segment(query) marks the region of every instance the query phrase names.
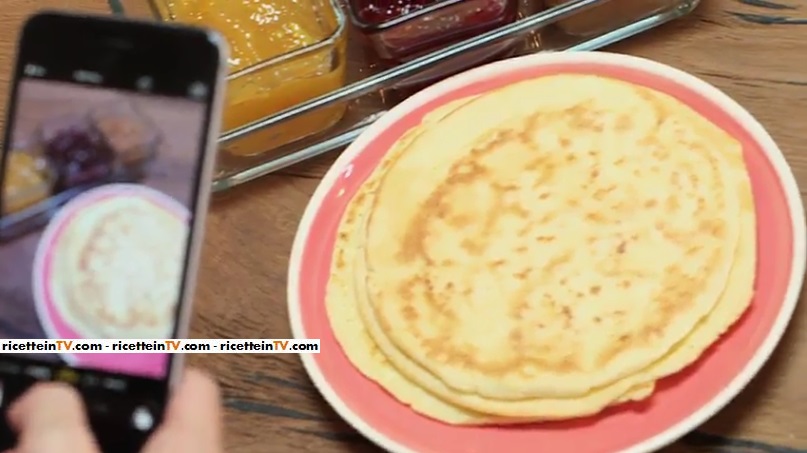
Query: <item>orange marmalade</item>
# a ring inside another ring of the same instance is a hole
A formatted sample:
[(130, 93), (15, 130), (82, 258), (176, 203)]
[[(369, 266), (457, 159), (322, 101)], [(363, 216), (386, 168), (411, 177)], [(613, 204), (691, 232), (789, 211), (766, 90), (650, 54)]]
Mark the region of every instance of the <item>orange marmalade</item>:
[[(161, 11), (166, 18), (216, 29), (225, 37), (230, 47), (230, 74), (223, 118), (223, 130), (230, 131), (339, 88), (343, 85), (345, 74), (345, 45), (344, 34), (332, 5), (328, 0), (169, 0)], [(226, 152), (242, 156), (254, 155), (319, 132), (335, 124), (344, 113), (344, 106), (334, 106), (315, 111), (250, 135), (227, 145)], [(297, 56), (292, 58), (288, 53), (299, 51)]]
[(37, 203), (49, 197), (53, 183), (52, 178), (48, 178), (43, 161), (26, 151), (12, 151), (8, 156), (6, 164), (3, 195), (3, 213), (11, 213), (20, 211)]

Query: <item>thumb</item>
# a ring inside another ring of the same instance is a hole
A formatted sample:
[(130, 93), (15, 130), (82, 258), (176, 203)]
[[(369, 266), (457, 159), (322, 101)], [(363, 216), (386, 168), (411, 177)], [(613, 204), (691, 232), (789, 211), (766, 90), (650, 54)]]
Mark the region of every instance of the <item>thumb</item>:
[(223, 453), (221, 426), (221, 404), (218, 386), (212, 378), (198, 370), (187, 369), (168, 406), (164, 422), (147, 444), (144, 453)]
[(18, 444), (14, 451), (29, 453), (50, 453), (70, 450), (75, 453), (100, 453), (90, 429), (83, 403), (78, 393), (70, 386), (59, 383), (37, 384), (23, 395), (12, 406), (8, 414), (9, 423), (17, 432), (19, 436)]

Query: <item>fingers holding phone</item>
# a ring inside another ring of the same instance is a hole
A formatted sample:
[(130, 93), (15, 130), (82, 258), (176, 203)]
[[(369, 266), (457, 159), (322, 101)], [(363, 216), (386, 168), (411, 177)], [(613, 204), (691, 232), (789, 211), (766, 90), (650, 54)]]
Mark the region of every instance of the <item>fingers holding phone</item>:
[(174, 452), (203, 453), (223, 453), (222, 438), (221, 404), (218, 386), (209, 377), (195, 370), (188, 370), (182, 378), (168, 405), (164, 422), (147, 443), (143, 453), (170, 453)]
[[(182, 367), (182, 354), (171, 354), (164, 339), (186, 337), (212, 177), (228, 51), (216, 33), (196, 28), (115, 18), (45, 12), (32, 16), (23, 27), (10, 93), (0, 166), (0, 256), (0, 339), (77, 339), (137, 339), (137, 349), (113, 349), (109, 342), (94, 354), (60, 348), (41, 349), (31, 342), (0, 355), (0, 384), (3, 408), (10, 404), (16, 409), (0, 420), (0, 450), (18, 444), (4, 420), (8, 418), (23, 436), (49, 428), (50, 437), (30, 434), (19, 441), (24, 453), (57, 445), (64, 436), (75, 436), (76, 445), (108, 453), (137, 453), (165, 419), (168, 399)], [(186, 423), (199, 424), (209, 419), (192, 420), (199, 414), (178, 412), (180, 432)], [(190, 386), (210, 395), (212, 390), (190, 376)], [(175, 435), (161, 434), (154, 443), (178, 443)], [(61, 385), (31, 387), (50, 380), (66, 383)], [(35, 408), (52, 403), (51, 414)], [(85, 415), (65, 419), (63, 411)]]
[(73, 387), (60, 383), (49, 383), (34, 387), (20, 398), (8, 412), (8, 421), (19, 436), (18, 444), (13, 451), (17, 453), (55, 453), (65, 451), (66, 446), (76, 453), (100, 453), (97, 444), (91, 431), (82, 399)]
[[(10, 410), (8, 416), (11, 425), (20, 437), (17, 445), (11, 452), (16, 453), (101, 453), (87, 419), (85, 406), (80, 396), (73, 387), (59, 383), (48, 383), (35, 386), (21, 397)], [(196, 370), (187, 370), (169, 403), (164, 422), (148, 441), (141, 453), (223, 453), (220, 400), (219, 391), (214, 381), (206, 375)]]

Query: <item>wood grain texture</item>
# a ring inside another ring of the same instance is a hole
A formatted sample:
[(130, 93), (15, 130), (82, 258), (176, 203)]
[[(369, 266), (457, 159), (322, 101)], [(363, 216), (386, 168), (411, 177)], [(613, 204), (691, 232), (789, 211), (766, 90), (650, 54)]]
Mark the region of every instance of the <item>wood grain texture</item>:
[[(691, 16), (614, 46), (609, 50), (652, 58), (704, 77), (743, 104), (768, 128), (785, 153), (799, 181), (807, 189), (807, 146), (804, 141), (807, 107), (807, 2), (796, 0), (705, 0)], [(293, 234), (310, 195), (335, 155), (330, 155), (293, 167), (217, 197), (211, 210), (192, 332), (194, 336), (212, 338), (267, 337), (284, 338), (290, 336), (285, 305), (286, 268)], [(215, 373), (224, 389), (228, 453), (300, 452), (373, 452), (378, 451), (337, 417), (310, 384), (297, 357), (284, 355), (191, 355), (191, 363)], [(807, 368), (807, 307), (802, 302), (784, 340), (764, 370), (735, 401), (696, 432), (665, 450), (669, 453), (722, 452), (741, 453), (807, 453), (807, 387), (803, 373)], [(106, 0), (4, 0), (0, 20), (0, 103), (4, 104), (16, 33), (24, 16), (37, 8), (66, 6), (87, 11), (108, 11)]]

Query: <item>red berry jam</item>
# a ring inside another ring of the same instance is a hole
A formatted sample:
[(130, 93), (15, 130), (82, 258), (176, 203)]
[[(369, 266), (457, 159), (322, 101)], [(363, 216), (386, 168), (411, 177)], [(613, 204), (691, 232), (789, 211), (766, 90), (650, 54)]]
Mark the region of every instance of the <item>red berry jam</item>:
[(84, 184), (103, 180), (111, 175), (115, 160), (115, 153), (99, 132), (95, 130), (75, 125), (55, 131), (46, 138), (44, 145), (45, 155), (51, 163), (57, 174), (56, 189), (60, 191)]
[[(394, 63), (404, 62), (418, 56), (475, 36), (513, 22), (517, 19), (519, 0), (350, 0), (351, 11), (359, 27), (370, 38), (370, 42), (382, 60)], [(393, 25), (387, 25), (394, 19), (401, 19)], [(413, 14), (422, 10), (422, 14)]]
[(356, 0), (354, 3), (358, 6), (357, 13), (358, 17), (364, 22), (370, 24), (379, 24), (401, 17), (406, 16), (436, 3), (440, 3), (442, 0)]

